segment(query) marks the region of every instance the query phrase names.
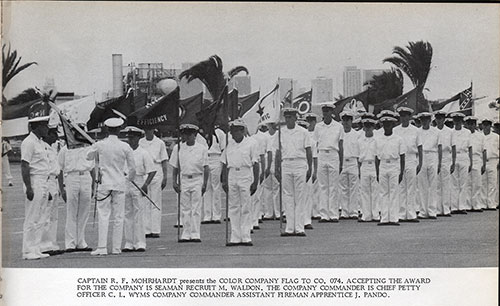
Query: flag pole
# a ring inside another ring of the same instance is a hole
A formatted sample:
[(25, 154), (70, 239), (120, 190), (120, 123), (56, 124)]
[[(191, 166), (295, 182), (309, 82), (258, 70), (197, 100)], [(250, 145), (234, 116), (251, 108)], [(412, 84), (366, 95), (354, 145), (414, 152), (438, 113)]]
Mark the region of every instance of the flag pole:
[[(181, 192), (182, 188), (181, 183), (181, 175), (180, 154), (180, 148), (181, 144), (180, 137), (180, 119), (178, 116), (177, 121), (177, 157), (178, 175), (176, 179), (177, 180), (178, 180), (179, 191), (177, 195), (177, 238), (179, 243), (180, 241), (180, 232), (181, 224), (180, 220), (181, 212), (180, 213), (181, 205)], [(179, 109), (179, 104), (178, 107)]]
[[(228, 214), (229, 206), (229, 175), (228, 177), (229, 172), (229, 168), (227, 164), (227, 148), (229, 140), (229, 124), (228, 124), (225, 135), (226, 139), (225, 147), (226, 157), (226, 164), (225, 171), (224, 175), (228, 185), (228, 190), (226, 194), (225, 203), (226, 209), (225, 216), (226, 214), (225, 221), (225, 232), (226, 246), (228, 245), (229, 241), (229, 218)], [(224, 104), (225, 109), (224, 113), (226, 117), (227, 120), (229, 121), (228, 107), (227, 98)]]
[[(279, 105), (278, 110), (278, 150), (279, 154), (277, 154), (277, 157), (279, 157), (277, 161), (279, 166), (279, 178), (280, 176), (279, 185), (279, 206), (280, 212), (279, 210), (280, 216), (280, 234), (284, 233), (282, 229), (283, 225), (283, 210), (282, 195), (283, 191), (282, 184), (283, 177), (282, 176), (282, 153), (281, 132), (281, 108)], [(279, 77), (278, 80), (278, 84), (280, 80), (280, 78)]]

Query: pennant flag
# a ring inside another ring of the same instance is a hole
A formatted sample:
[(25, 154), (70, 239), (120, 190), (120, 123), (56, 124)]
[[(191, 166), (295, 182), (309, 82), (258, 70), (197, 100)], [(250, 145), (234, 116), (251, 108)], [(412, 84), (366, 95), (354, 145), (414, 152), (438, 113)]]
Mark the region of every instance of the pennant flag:
[(400, 96), (393, 99), (390, 99), (383, 102), (375, 105), (374, 112), (376, 114), (383, 110), (389, 110), (394, 111), (401, 106), (408, 107), (414, 110), (415, 114), (426, 112), (430, 111), (430, 105), (423, 95), (422, 91), (422, 87), (415, 87), (415, 88)]
[(310, 91), (303, 93), (299, 95), (294, 99), (293, 98), (292, 107), (298, 109), (299, 114), (303, 115), (309, 112), (310, 112), (311, 108), (312, 92), (312, 88)]
[(180, 124), (191, 124), (200, 125), (196, 117), (196, 113), (198, 113), (202, 108), (203, 96), (203, 92), (198, 94), (179, 101), (181, 111), (180, 118)]
[(450, 98), (442, 102), (432, 105), (432, 109), (435, 111), (438, 110), (442, 110), (448, 113), (455, 112), (461, 112), (467, 115), (472, 115), (472, 111), (474, 99), (473, 101), (472, 96), (472, 83), (470, 87), (462, 91)]
[(208, 147), (210, 148), (212, 143), (212, 137), (215, 133), (215, 126), (217, 122), (222, 129), (228, 126), (228, 117), (219, 115), (221, 109), (228, 100), (227, 85), (223, 88), (221, 99), (215, 101), (207, 105), (205, 104), (202, 105), (202, 109), (197, 113), (196, 112), (196, 117), (199, 123), (199, 127), (202, 131), (201, 130), (201, 135), (206, 139)]
[(353, 96), (345, 98), (335, 102), (334, 106), (335, 106), (333, 114), (335, 120), (340, 121), (340, 113), (343, 111), (350, 111), (355, 114), (359, 114), (366, 111), (365, 105), (369, 105), (369, 90), (365, 90), (365, 91)]
[(179, 97), (180, 91), (178, 86), (172, 92), (157, 99), (130, 114), (127, 119), (128, 124), (137, 126), (144, 129), (152, 129), (161, 126), (168, 126), (176, 129), (179, 125)]
[(90, 144), (90, 142), (82, 136), (80, 134), (76, 129), (72, 127), (68, 121), (62, 116), (59, 116), (64, 134), (66, 143), (69, 149), (71, 149), (83, 146), (85, 144)]
[(239, 112), (239, 116), (240, 118), (247, 112), (259, 101), (260, 95), (260, 91), (258, 91), (242, 97), (238, 97)]
[(227, 133), (229, 127), (228, 122), (233, 120), (238, 117), (238, 93), (237, 89), (234, 89), (226, 95), (224, 97), (220, 106), (218, 110), (216, 119), (214, 124), (220, 128)]
[(277, 98), (279, 85), (277, 83), (276, 86), (268, 93), (261, 98), (259, 102), (254, 104), (249, 110), (242, 115), (242, 118), (245, 122), (247, 126), (249, 133), (253, 134), (256, 132), (258, 124), (263, 123), (275, 122), (279, 119), (280, 105), (278, 97)]

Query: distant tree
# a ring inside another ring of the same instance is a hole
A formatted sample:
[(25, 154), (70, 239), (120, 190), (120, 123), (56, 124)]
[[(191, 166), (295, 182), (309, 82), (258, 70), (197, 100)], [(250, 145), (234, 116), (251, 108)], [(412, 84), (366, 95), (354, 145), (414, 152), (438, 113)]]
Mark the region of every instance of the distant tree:
[(2, 87), (5, 88), (9, 81), (18, 74), (22, 71), (33, 65), (37, 65), (37, 62), (30, 62), (19, 66), (20, 62), (22, 58), (21, 56), (17, 57), (17, 52), (15, 49), (12, 53), (10, 45), (6, 54), (5, 52), (6, 47), (5, 43), (2, 47), (2, 59), (3, 69), (2, 73), (3, 77), (2, 82)]
[(30, 88), (25, 90), (20, 94), (13, 98), (7, 101), (8, 106), (9, 105), (17, 105), (33, 101), (39, 99), (40, 99), (40, 95), (32, 88)]
[(419, 87), (423, 88), (430, 72), (433, 52), (433, 48), (429, 42), (418, 41), (416, 42), (409, 42), (405, 49), (397, 46), (393, 48), (393, 52), (394, 56), (386, 58), (382, 61), (390, 63), (405, 73), (410, 79), (415, 87)]
[(364, 84), (368, 86), (370, 101), (374, 104), (382, 103), (386, 100), (395, 98), (403, 94), (403, 77), (401, 71), (395, 69), (391, 69), (391, 71), (385, 71), (381, 74), (373, 76), (373, 78)]

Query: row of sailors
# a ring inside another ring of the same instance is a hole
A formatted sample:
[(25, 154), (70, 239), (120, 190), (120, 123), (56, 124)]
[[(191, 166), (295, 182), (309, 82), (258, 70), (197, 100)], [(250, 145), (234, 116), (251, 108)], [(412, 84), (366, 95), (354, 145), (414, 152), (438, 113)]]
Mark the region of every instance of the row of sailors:
[[(185, 224), (180, 242), (200, 242), (200, 223), (220, 222), (220, 185), (228, 192), (231, 227), (230, 245), (252, 245), (250, 234), (253, 227), (257, 230), (260, 218), (268, 219), (281, 216), (279, 205), (279, 182), (282, 181), (284, 210), (288, 220), (283, 236), (305, 236), (304, 229), (312, 229), (311, 217), (320, 217), (319, 222), (338, 222), (339, 218), (357, 218), (360, 209), (360, 221), (380, 220), (380, 224), (396, 224), (400, 221), (417, 221), (416, 210), (422, 219), (472, 209), (495, 208), (498, 191), (495, 169), (498, 165), (498, 136), (490, 133), (491, 122), (483, 120), (485, 137), (473, 128), (469, 131), (462, 128), (462, 116), (454, 113), (455, 130), (444, 127), (445, 114), (436, 112), (437, 128), (430, 127), (430, 114), (420, 114), (424, 128), (418, 129), (409, 124), (412, 109), (399, 108), (401, 125), (391, 132), (397, 116), (390, 112), (380, 113), (384, 132), (374, 130), (376, 120), (367, 113), (363, 118), (364, 134), (352, 129), (353, 114), (342, 113), (342, 125), (332, 120), (333, 106), (325, 103), (322, 108), (324, 120), (315, 125), (316, 116), (307, 116), (309, 130), (296, 126), (296, 109), (284, 109), (286, 127), (281, 127), (281, 139), (278, 139), (277, 124), (271, 122), (268, 133), (263, 125), (253, 137), (245, 137), (244, 122), (237, 120), (231, 124), (231, 138), (225, 151), (224, 136), (218, 129), (215, 145), (209, 149), (197, 141), (197, 126), (186, 125), (181, 128), (183, 140), (180, 151), (175, 148), (169, 163), (174, 167), (173, 188), (181, 194), (181, 220)], [(142, 132), (129, 127), (129, 146), (117, 138), (123, 123), (111, 118), (107, 123), (112, 135), (92, 147), (60, 151), (57, 164), (49, 146), (42, 144), (44, 130), (43, 120), (32, 121), (32, 132), (22, 144), (23, 176), (27, 194), (23, 244), (23, 257), (30, 260), (45, 257), (44, 250), (57, 251), (54, 227), (57, 223), (56, 197), (58, 193), (56, 180), (58, 176), (61, 196), (68, 201), (65, 237), (66, 251), (89, 251), (84, 235), (90, 208), (90, 189), (92, 179), (88, 174), (94, 167), (94, 156), (99, 152), (102, 175), (98, 192), (99, 234), (98, 248), (92, 254), (107, 255), (107, 237), (109, 218), (113, 212), (112, 254), (121, 253), (123, 218), (125, 213), (125, 251), (145, 251), (145, 236), (158, 235), (161, 221), (148, 233), (146, 220), (155, 212), (161, 216), (161, 190), (166, 184), (166, 162), (168, 158), (163, 141), (153, 136), (140, 139)], [(129, 177), (142, 191), (127, 184), (122, 172), (127, 164)], [(150, 196), (159, 209), (148, 204), (143, 193)], [(417, 204), (416, 189), (422, 193), (421, 202)], [(467, 118), (470, 126), (474, 126), (475, 118)], [(223, 175), (221, 184), (219, 178), (229, 168), (229, 177)], [(203, 222), (199, 220), (203, 204)], [(157, 184), (157, 190), (151, 188), (155, 180)], [(282, 163), (274, 162), (281, 155)], [(64, 175), (59, 174), (58, 164)], [(438, 186), (437, 191), (429, 186)], [(51, 236), (43, 241), (42, 236)]]

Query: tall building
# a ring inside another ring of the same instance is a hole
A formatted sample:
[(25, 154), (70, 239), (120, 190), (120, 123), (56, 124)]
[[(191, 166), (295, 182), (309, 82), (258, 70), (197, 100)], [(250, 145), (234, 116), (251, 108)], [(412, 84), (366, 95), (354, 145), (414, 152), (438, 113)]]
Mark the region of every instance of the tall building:
[(312, 99), (311, 104), (317, 104), (329, 101), (333, 101), (333, 79), (324, 77), (319, 77), (311, 81), (312, 93)]
[(343, 95), (346, 97), (354, 95), (360, 93), (362, 89), (362, 85), (361, 70), (359, 69), (355, 66), (346, 66), (344, 70), (343, 77)]
[[(179, 80), (180, 94), (180, 98), (183, 99), (199, 94), (200, 92), (204, 92), (204, 86), (202, 82), (198, 79), (195, 79), (188, 83), (186, 78), (181, 79), (183, 80)], [(182, 63), (182, 67), (181, 72), (188, 69), (192, 67), (195, 63)], [(206, 90), (205, 98), (211, 98), (209, 93)]]
[(372, 80), (373, 76), (381, 74), (384, 72), (390, 72), (390, 70), (386, 69), (366, 69), (362, 71), (362, 90), (363, 90), (367, 89), (367, 86), (363, 84), (365, 84), (371, 80)]
[(230, 91), (231, 89), (235, 88), (237, 89), (240, 96), (244, 96), (250, 94), (252, 89), (251, 86), (251, 77), (249, 76), (235, 76), (231, 81), (228, 87)]

